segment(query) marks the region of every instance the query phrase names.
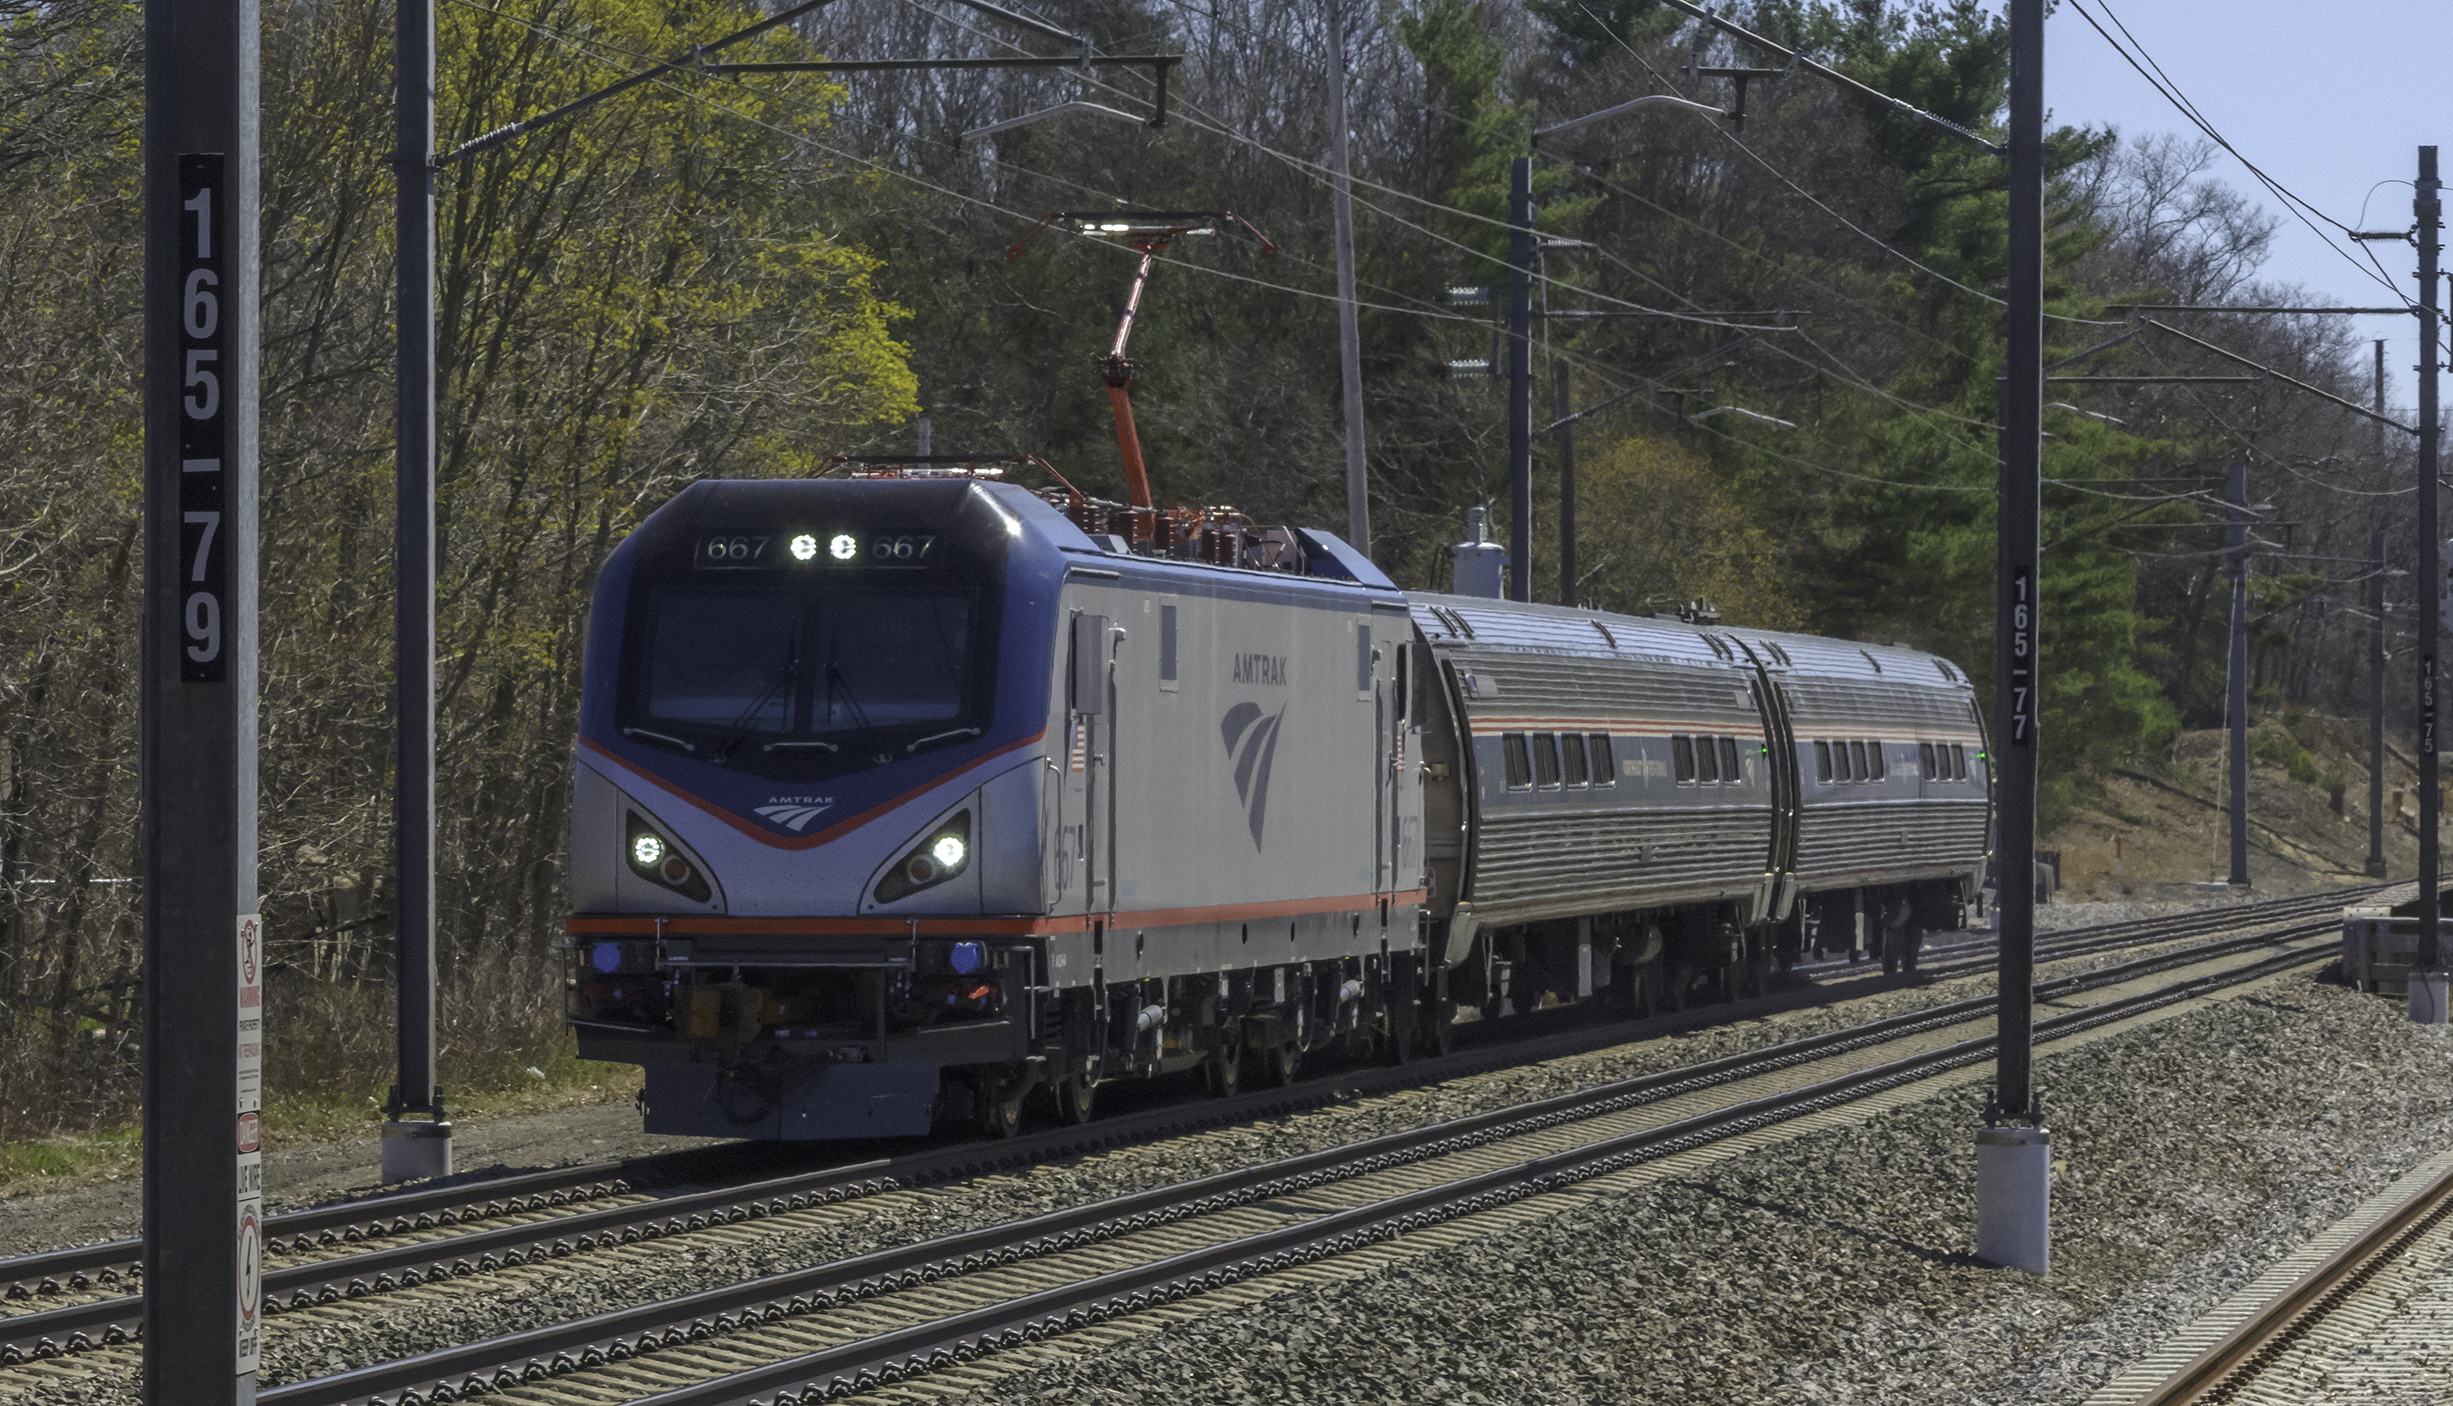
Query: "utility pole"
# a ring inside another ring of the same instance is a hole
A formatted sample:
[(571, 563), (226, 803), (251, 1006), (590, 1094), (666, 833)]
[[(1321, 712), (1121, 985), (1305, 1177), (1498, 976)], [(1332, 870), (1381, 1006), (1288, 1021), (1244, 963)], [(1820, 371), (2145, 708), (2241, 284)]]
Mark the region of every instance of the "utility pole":
[(2000, 918), (1996, 1088), (1977, 1140), (1978, 1255), (1998, 1264), (2041, 1274), (2050, 1268), (2049, 1203), (2050, 1138), (2032, 1090), (2035, 797), (2039, 711), (2043, 213), (2044, 0), (2009, 0), (2010, 76), (2006, 354), (1998, 531), (1996, 719), (1990, 757), (1996, 807)]
[[(2385, 534), (2382, 519), (2375, 528), (2372, 543), (2373, 568), (2368, 592), (2371, 618), (2369, 635), (2370, 675), (2370, 781), (2369, 790), (2370, 844), (2364, 872), (2379, 880), (2387, 876), (2387, 865), (2382, 851), (2384, 782), (2383, 773), (2383, 740), (2385, 680)], [(2373, 403), (2379, 423), (2376, 428), (2377, 454), (2380, 466), (2386, 463), (2386, 444), (2383, 425), (2386, 375), (2384, 338), (2374, 340)]]
[(1530, 157), (1511, 160), (1507, 353), (1510, 496), (1511, 510), (1509, 578), (1509, 598), (1530, 602), (1531, 515), (1531, 287), (1535, 244)]
[(2247, 467), (2244, 461), (2231, 466), (2227, 476), (2228, 551), (2231, 586), (2231, 608), (2227, 676), (2227, 701), (2229, 744), (2230, 887), (2237, 889), (2248, 888), (2247, 799), (2250, 771), (2247, 743), (2248, 662), (2247, 639)]
[(2442, 584), (2441, 540), (2439, 535), (2437, 338), (2439, 329), (2438, 281), (2442, 208), (2436, 146), (2420, 146), (2414, 205), (2421, 299), (2418, 380), (2418, 609), (2418, 763), (2419, 775), (2418, 948), (2408, 987), (2410, 1019), (2424, 1024), (2445, 1024), (2447, 983), (2439, 946), (2439, 827), (2441, 806), (2436, 729), (2440, 618), (2438, 594)]
[(433, 0), (396, 0), (396, 397), (395, 690), (395, 970), (397, 1009), (397, 1069), (382, 1129), (382, 1177), (389, 1183), (451, 1174), (451, 1129), (435, 1079), (434, 834), (435, 830), (433, 670), (436, 524), (434, 494), (433, 110), (435, 79)]
[(1349, 169), (1349, 120), (1346, 97), (1346, 41), (1342, 0), (1327, 0), (1329, 48), (1328, 77), (1332, 124), (1333, 232), (1335, 246), (1346, 463), (1349, 543), (1367, 558), (1371, 553), (1353, 227)]
[(259, 21), (256, 0), (148, 0), (144, 167), (144, 591), (140, 630), (140, 785), (144, 887), (143, 1050), (143, 1398), (148, 1406), (250, 1406), (262, 1337), (260, 1105), (263, 948), (257, 909), (257, 511), (259, 310)]
[(1552, 366), (1560, 477), (1560, 604), (1573, 607), (1577, 602), (1576, 495), (1574, 445), (1568, 362), (1554, 358)]

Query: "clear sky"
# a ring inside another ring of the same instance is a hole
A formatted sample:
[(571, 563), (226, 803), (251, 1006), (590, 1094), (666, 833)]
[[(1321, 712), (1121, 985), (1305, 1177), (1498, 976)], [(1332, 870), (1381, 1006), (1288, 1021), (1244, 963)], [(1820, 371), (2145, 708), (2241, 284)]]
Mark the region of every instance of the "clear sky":
[[(2439, 67), (2453, 44), (2453, 0), (2115, 0), (2112, 13), (2210, 124), (2277, 183), (2345, 224), (2364, 229), (2407, 229), (2419, 145), (2442, 145), (2447, 179), (2453, 179), (2453, 90)], [(2047, 19), (2046, 90), (2053, 123), (2112, 125), (2128, 137), (2160, 133), (2199, 134), (2190, 121), (2123, 59), (2069, 3), (2061, 3)], [(2331, 244), (2298, 221), (2235, 160), (2225, 155), (2213, 173), (2284, 218), (2261, 278), (2301, 285), (2310, 302), (2382, 307), (2398, 299), (2336, 250), (2352, 247), (2336, 230)], [(2355, 319), (2360, 338), (2387, 338), (2389, 401), (2409, 405), (2416, 354), (2415, 318), (2380, 316)], [(2415, 296), (2415, 249), (2398, 243), (2371, 246), (2404, 295)], [(2122, 37), (2099, 0), (2077, 0), (2114, 34)]]

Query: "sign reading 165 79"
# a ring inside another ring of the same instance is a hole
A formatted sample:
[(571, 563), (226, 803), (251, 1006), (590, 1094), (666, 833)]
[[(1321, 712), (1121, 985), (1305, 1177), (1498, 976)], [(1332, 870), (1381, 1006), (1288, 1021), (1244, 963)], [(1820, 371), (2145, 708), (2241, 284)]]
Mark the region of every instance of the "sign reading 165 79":
[(182, 525), (177, 577), (180, 583), (179, 629), (175, 640), (183, 682), (226, 682), (225, 613), (228, 545), (223, 533), (225, 432), (223, 274), (234, 251), (226, 234), (225, 158), (220, 152), (179, 156), (181, 199), (177, 308), (179, 363), (182, 380), (180, 427), (181, 465), (179, 500)]

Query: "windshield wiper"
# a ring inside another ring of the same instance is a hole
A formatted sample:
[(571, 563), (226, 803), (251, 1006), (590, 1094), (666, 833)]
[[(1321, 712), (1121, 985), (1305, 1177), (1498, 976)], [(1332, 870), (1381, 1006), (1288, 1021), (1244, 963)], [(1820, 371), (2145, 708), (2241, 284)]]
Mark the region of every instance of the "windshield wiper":
[(974, 726), (950, 730), (918, 739), (907, 745), (904, 751), (908, 754), (927, 744), (953, 739), (979, 736), (982, 732), (981, 728)]
[(797, 644), (788, 653), (786, 662), (777, 674), (737, 717), (725, 736), (712, 751), (711, 759), (720, 764), (727, 763), (733, 752), (748, 733), (757, 715), (785, 684), (797, 675)]
[(619, 730), (624, 736), (661, 743), (678, 748), (687, 753), (694, 753), (696, 749), (693, 744), (680, 738), (638, 727), (624, 727)]
[(825, 670), (830, 689), (827, 712), (828, 722), (832, 721), (833, 687), (840, 686), (844, 700), (861, 730), (870, 730), (871, 725), (837, 662), (830, 657)]

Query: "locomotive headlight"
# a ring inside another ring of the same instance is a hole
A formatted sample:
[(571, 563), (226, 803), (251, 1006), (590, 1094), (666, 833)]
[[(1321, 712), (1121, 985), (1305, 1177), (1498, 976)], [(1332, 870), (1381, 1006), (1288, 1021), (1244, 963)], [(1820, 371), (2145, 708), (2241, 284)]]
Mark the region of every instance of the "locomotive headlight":
[(965, 871), (969, 856), (972, 816), (967, 808), (932, 828), (884, 874), (872, 893), (876, 902), (890, 903), (953, 878)]
[(695, 901), (706, 902), (712, 898), (712, 887), (693, 861), (637, 812), (628, 815), (623, 849), (633, 873), (641, 878), (661, 885)]
[(809, 534), (801, 534), (792, 538), (789, 544), (789, 548), (794, 558), (800, 561), (810, 561), (816, 556), (818, 548), (817, 538)]
[(858, 554), (858, 541), (853, 535), (845, 533), (835, 535), (828, 544), (830, 555), (838, 561), (850, 561)]

